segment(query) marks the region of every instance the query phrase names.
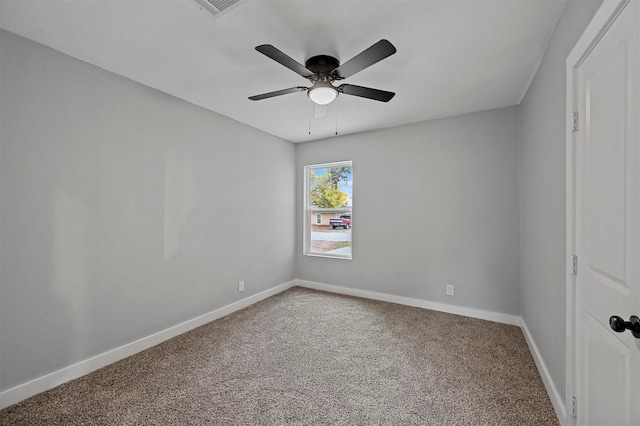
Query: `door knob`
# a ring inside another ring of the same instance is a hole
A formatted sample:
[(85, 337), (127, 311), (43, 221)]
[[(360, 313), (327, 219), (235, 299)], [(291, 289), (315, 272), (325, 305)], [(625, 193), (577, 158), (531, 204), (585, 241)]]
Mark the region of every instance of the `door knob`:
[(624, 319), (618, 316), (610, 316), (609, 322), (611, 329), (615, 331), (620, 333), (625, 331), (625, 330), (629, 329), (636, 338), (640, 338), (640, 318), (636, 315), (631, 316), (629, 321), (624, 321)]

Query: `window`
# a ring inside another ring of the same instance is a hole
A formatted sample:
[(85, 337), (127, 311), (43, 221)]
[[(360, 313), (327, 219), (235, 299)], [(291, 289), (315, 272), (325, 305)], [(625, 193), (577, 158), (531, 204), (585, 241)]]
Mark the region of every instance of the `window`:
[(305, 213), (304, 254), (310, 255), (351, 259), (352, 255), (352, 226), (353, 192), (353, 170), (351, 161), (340, 162), (305, 166), (304, 172), (305, 178)]

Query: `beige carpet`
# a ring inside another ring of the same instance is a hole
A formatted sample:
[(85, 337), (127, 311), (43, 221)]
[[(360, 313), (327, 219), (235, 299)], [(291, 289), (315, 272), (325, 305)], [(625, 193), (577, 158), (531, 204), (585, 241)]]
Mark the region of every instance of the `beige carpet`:
[(324, 425), (558, 425), (556, 417), (521, 332), (517, 327), (421, 309), (298, 288), (294, 288), (131, 357), (0, 411), (0, 425)]

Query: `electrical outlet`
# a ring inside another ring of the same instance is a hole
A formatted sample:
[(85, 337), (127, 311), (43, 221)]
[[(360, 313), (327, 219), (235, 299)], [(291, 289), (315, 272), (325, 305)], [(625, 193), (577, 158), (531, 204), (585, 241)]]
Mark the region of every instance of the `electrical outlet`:
[(450, 296), (454, 296), (454, 285), (446, 285), (446, 295)]
[(238, 284), (238, 292), (243, 292), (244, 290), (244, 283), (245, 285), (244, 281), (239, 281)]

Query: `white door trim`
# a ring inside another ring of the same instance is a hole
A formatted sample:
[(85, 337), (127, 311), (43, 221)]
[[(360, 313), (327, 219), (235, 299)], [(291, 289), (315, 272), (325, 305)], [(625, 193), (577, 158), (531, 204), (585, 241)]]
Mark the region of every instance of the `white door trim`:
[[(576, 185), (576, 152), (575, 145), (576, 135), (574, 131), (573, 112), (578, 111), (578, 104), (577, 79), (574, 73), (630, 0), (605, 0), (602, 4), (569, 55), (566, 62), (566, 80), (567, 84), (566, 101), (566, 244), (566, 384), (565, 399), (566, 415), (564, 421), (560, 420), (563, 426), (576, 426), (576, 419), (571, 412), (571, 398), (577, 394), (576, 350), (576, 326), (575, 322), (576, 314), (576, 278), (573, 274), (573, 265), (572, 258), (576, 250)], [(578, 127), (580, 127), (580, 117), (578, 117)]]

